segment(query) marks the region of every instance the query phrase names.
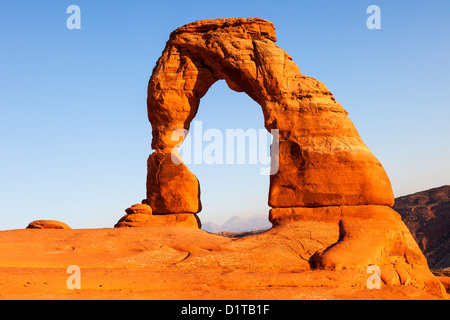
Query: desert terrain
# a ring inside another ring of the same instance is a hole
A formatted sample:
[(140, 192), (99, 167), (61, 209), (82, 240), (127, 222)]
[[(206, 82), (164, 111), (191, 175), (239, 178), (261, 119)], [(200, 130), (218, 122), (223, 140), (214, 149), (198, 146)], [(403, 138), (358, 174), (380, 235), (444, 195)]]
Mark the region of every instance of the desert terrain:
[[(411, 285), (386, 286), (383, 282), (380, 289), (367, 289), (366, 282), (369, 275), (365, 270), (312, 270), (285, 238), (282, 231), (275, 228), (262, 233), (238, 238), (219, 236), (196, 228), (179, 226), (155, 227), (88, 229), (29, 229), (0, 231), (0, 299), (168, 299), (172, 300), (247, 299), (284, 299), (357, 299), (448, 299), (438, 288), (422, 290)], [(71, 274), (66, 271), (71, 264), (80, 267), (80, 289), (69, 289), (67, 283)]]

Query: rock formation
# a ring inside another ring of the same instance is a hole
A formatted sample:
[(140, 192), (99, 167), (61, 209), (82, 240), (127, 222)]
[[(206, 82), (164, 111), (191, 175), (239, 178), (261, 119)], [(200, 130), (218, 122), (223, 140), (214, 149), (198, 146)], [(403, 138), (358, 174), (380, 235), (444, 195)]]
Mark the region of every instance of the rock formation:
[(450, 267), (450, 186), (446, 185), (441, 187), (435, 188), (396, 198), (396, 201), (393, 209), (399, 213), (423, 252), (427, 258), (428, 263), (431, 268), (446, 268)]
[(36, 220), (32, 222), (25, 228), (28, 229), (71, 229), (67, 224), (59, 221), (53, 220)]
[(200, 221), (196, 215), (188, 214), (165, 215), (161, 215), (153, 214), (152, 208), (148, 205), (144, 204), (136, 204), (125, 210), (127, 214), (121, 218), (118, 222), (114, 227), (118, 228), (121, 227), (138, 227), (153, 226), (176, 225), (188, 226), (190, 227), (201, 228), (201, 224)]
[(275, 28), (271, 22), (260, 19), (230, 18), (198, 21), (179, 28), (172, 32), (148, 82), (148, 117), (152, 127), (152, 147), (155, 151), (148, 157), (147, 198), (143, 202), (151, 207), (154, 214), (172, 216), (189, 214), (193, 216), (201, 210), (199, 182), (182, 161), (176, 149), (183, 141), (184, 136), (173, 135), (181, 129), (187, 133), (199, 107), (200, 100), (217, 80), (224, 79), (232, 90), (246, 93), (261, 106), (267, 131), (278, 130), (279, 135), (273, 139), (279, 143), (279, 152), (272, 159), (272, 163), (278, 170), (271, 176), (268, 203), (272, 208), (269, 217), (274, 226), (263, 238), (284, 233), (283, 237), (311, 267), (325, 269), (364, 268), (373, 263), (382, 267), (383, 281), (388, 284), (402, 284), (413, 283), (420, 287), (432, 277), (425, 258), (398, 214), (390, 208), (395, 202), (390, 182), (383, 167), (362, 140), (344, 108), (337, 102), (325, 85), (313, 78), (301, 74), (300, 70), (289, 55), (276, 45)]
[(148, 116), (152, 126), (152, 147), (156, 152), (148, 157), (147, 202), (158, 213), (197, 213), (201, 210), (198, 181), (182, 162), (175, 168), (169, 159), (172, 150), (183, 141), (172, 137), (176, 129), (189, 130), (190, 123), (198, 111), (200, 100), (217, 80), (224, 78), (231, 90), (246, 93), (261, 106), (267, 130), (279, 129), (279, 171), (270, 177), (269, 206), (274, 207), (306, 207), (345, 205), (393, 205), (394, 199), (389, 179), (381, 165), (363, 142), (344, 109), (321, 82), (301, 74), (299, 69), (290, 56), (275, 44), (275, 30), (273, 24), (261, 19), (245, 19), (231, 18), (199, 21), (179, 28), (172, 33), (166, 46), (154, 69), (148, 85)]

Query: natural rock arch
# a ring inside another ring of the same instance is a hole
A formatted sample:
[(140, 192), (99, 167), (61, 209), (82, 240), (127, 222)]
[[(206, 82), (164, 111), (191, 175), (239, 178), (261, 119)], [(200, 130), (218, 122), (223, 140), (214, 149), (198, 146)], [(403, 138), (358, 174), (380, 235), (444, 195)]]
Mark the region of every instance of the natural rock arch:
[(200, 226), (196, 213), (201, 210), (200, 187), (197, 179), (182, 162), (177, 164), (172, 161), (173, 156), (177, 157), (176, 146), (182, 141), (171, 137), (176, 129), (188, 129), (197, 112), (200, 100), (217, 80), (224, 79), (232, 90), (246, 93), (261, 106), (267, 130), (279, 129), (278, 172), (270, 177), (269, 200), (270, 211), (269, 218), (274, 227), (261, 236), (262, 241), (272, 241), (281, 233), (282, 239), (296, 246), (303, 261), (307, 261), (311, 267), (328, 269), (361, 268), (374, 264), (382, 267), (383, 282), (390, 285), (413, 283), (417, 286), (431, 285), (440, 290), (429, 270), (425, 258), (398, 214), (391, 209), (394, 199), (390, 182), (382, 166), (364, 143), (344, 109), (321, 82), (303, 75), (290, 56), (275, 44), (275, 30), (272, 23), (261, 19), (230, 18), (193, 22), (172, 32), (164, 50), (155, 67), (148, 84), (148, 117), (152, 127), (152, 147), (155, 151), (148, 157), (147, 197), (143, 202), (126, 210), (127, 214), (117, 223), (116, 227), (176, 224)]
[(184, 165), (174, 167), (167, 161), (170, 153), (180, 141), (174, 141), (172, 137), (174, 130), (182, 128), (189, 130), (190, 124), (197, 112), (200, 100), (217, 80), (224, 79), (232, 90), (246, 93), (261, 106), (267, 130), (279, 129), (279, 171), (270, 179), (269, 204), (272, 208), (287, 207), (309, 207), (343, 205), (393, 205), (393, 194), (389, 180), (382, 166), (363, 142), (344, 109), (321, 82), (301, 74), (299, 69), (290, 56), (275, 44), (275, 30), (273, 24), (263, 19), (231, 19), (204, 20), (186, 25), (174, 31), (154, 69), (148, 85), (148, 115), (153, 131), (152, 147), (156, 152), (150, 156), (147, 185), (147, 202), (156, 213), (198, 213), (201, 209), (198, 182)]

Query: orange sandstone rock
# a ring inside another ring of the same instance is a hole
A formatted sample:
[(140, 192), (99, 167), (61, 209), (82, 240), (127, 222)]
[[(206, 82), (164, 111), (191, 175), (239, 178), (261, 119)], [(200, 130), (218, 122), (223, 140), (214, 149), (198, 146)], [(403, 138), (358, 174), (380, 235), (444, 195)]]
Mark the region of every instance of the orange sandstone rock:
[(194, 227), (201, 229), (201, 224), (199, 218), (194, 214), (189, 213), (167, 214), (153, 214), (152, 209), (148, 204), (136, 204), (125, 210), (127, 214), (120, 219), (115, 225), (114, 228), (129, 227), (137, 227), (160, 226), (168, 226), (173, 225)]
[(137, 204), (133, 205), (129, 208), (128, 208), (124, 211), (128, 214), (144, 214), (151, 215), (153, 211), (151, 207), (149, 205), (145, 204)]
[(427, 262), (422, 252), (401, 219), (399, 214), (387, 206), (369, 205), (365, 206), (340, 206), (309, 208), (302, 207), (290, 208), (279, 208), (271, 209), (269, 218), (275, 227), (283, 226), (295, 229), (297, 234), (290, 236), (301, 241), (312, 238), (319, 239), (322, 245), (315, 250), (314, 255), (310, 255), (310, 265), (316, 268), (337, 270), (347, 268), (362, 267), (370, 265), (383, 265), (408, 264), (426, 267)]
[[(154, 69), (148, 85), (148, 116), (152, 126), (152, 146), (158, 153), (169, 153), (181, 142), (171, 136), (176, 129), (189, 129), (190, 123), (198, 111), (200, 100), (217, 80), (224, 79), (232, 90), (246, 93), (260, 105), (264, 116), (266, 129), (279, 129), (279, 171), (270, 179), (269, 205), (273, 207), (325, 206), (338, 205), (393, 205), (394, 199), (390, 182), (382, 166), (363, 142), (345, 110), (321, 82), (301, 74), (299, 69), (290, 56), (275, 44), (275, 29), (271, 22), (260, 19), (229, 18), (194, 22), (173, 31)], [(191, 212), (199, 201), (192, 198), (199, 195), (196, 181), (188, 174), (184, 165), (180, 165), (179, 177), (175, 177), (176, 170), (169, 165), (167, 170), (158, 164), (148, 166), (147, 196), (155, 212)], [(162, 185), (175, 180), (177, 185), (182, 181), (191, 192), (175, 191), (175, 199), (171, 199), (173, 193), (163, 194), (168, 188)]]
[(54, 220), (37, 220), (32, 222), (25, 228), (30, 229), (71, 229), (68, 225), (62, 222)]
[[(147, 181), (147, 195), (146, 204), (152, 207), (155, 214), (179, 213), (197, 213), (201, 211), (200, 192), (200, 187), (197, 179), (184, 164), (176, 151), (172, 152), (164, 151), (157, 151), (149, 156), (147, 163), (148, 168)], [(180, 162), (174, 163), (173, 158), (175, 158)]]
[(183, 213), (179, 214), (165, 214), (159, 215), (137, 214), (129, 214), (122, 217), (114, 227), (116, 228), (127, 227), (138, 227), (161, 226), (169, 226), (171, 225), (201, 228), (201, 224), (199, 218), (195, 214)]
[(404, 224), (399, 214), (387, 206), (378, 206), (344, 206), (340, 207), (339, 234), (340, 232), (339, 240), (334, 244), (323, 250), (317, 252), (312, 258), (313, 264), (317, 267), (328, 269), (339, 269), (355, 267), (362, 267), (370, 265), (410, 265), (421, 266), (427, 269), (427, 261), (420, 249), (407, 228)]

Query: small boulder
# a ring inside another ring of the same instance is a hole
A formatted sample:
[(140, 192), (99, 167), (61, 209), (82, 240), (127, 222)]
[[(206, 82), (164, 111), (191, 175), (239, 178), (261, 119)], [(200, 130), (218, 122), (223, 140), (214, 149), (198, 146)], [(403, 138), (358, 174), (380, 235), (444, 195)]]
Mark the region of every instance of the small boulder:
[(128, 214), (146, 214), (151, 215), (153, 212), (152, 208), (149, 205), (145, 204), (136, 204), (126, 209), (125, 212)]
[(28, 229), (71, 229), (68, 225), (62, 222), (54, 220), (37, 220), (32, 222), (25, 228)]

